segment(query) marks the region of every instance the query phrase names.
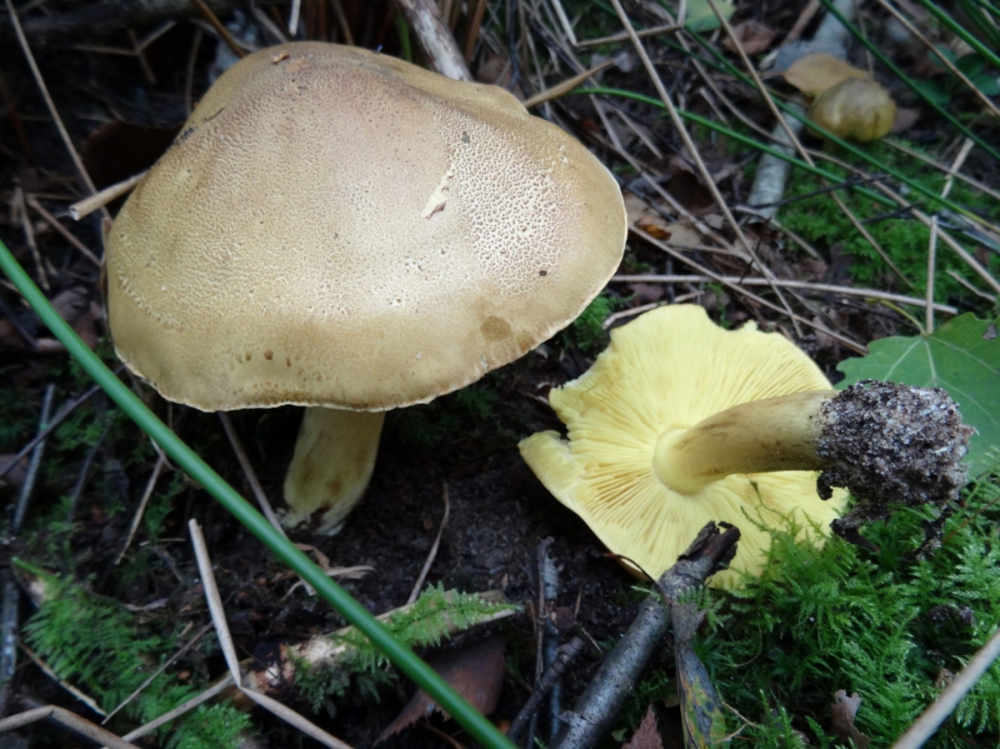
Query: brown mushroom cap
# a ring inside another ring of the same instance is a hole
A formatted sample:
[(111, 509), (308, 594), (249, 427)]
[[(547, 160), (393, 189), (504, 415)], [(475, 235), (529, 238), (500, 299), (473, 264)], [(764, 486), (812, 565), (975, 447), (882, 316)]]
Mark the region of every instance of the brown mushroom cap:
[(223, 75), (205, 96), (175, 142), (135, 190), (113, 225), (107, 249), (109, 317), (118, 355), (166, 397), (207, 411), (295, 404), (377, 411), (429, 400), (479, 379), (484, 373), (521, 356), (573, 320), (603, 286), (620, 262), (626, 230), (624, 206), (615, 179), (583, 146), (560, 129), (529, 114), (510, 94), (496, 87), (452, 81), (399, 60), (363, 50), (322, 43), (294, 43), (251, 54)]

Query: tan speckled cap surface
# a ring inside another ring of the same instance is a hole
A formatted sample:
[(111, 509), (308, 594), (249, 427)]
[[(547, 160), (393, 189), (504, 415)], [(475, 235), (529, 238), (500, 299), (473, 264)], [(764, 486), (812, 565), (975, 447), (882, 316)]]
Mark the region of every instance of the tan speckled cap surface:
[(240, 61), (210, 89), (172, 146), (131, 195), (112, 227), (107, 250), (109, 320), (119, 357), (167, 398), (207, 410), (298, 404), (377, 410), (426, 401), (479, 379), (484, 373), (518, 358), (570, 322), (602, 288), (620, 262), (626, 230), (624, 206), (614, 178), (584, 147), (562, 130), (528, 114), (512, 96), (496, 87), (452, 81), (393, 58), (332, 44), (298, 43), (263, 50)]

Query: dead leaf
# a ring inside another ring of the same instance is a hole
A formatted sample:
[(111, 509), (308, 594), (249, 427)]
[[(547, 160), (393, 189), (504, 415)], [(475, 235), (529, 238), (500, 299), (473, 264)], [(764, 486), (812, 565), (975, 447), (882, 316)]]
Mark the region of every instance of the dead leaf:
[(124, 180), (152, 166), (168, 148), (180, 130), (180, 125), (169, 128), (158, 128), (139, 126), (116, 120), (102, 125), (89, 136), (83, 146), (81, 155), (85, 168), (97, 187), (101, 188)]
[(702, 243), (703, 236), (696, 228), (689, 223), (676, 222), (672, 223), (658, 212), (644, 200), (635, 194), (625, 191), (624, 200), (629, 225), (649, 234), (655, 239), (681, 247), (698, 245)]
[[(499, 55), (491, 55), (480, 66), (475, 77), (478, 82), (501, 87), (507, 90), (511, 79), (511, 66), (509, 61), (506, 57)], [(519, 101), (525, 101), (525, 96), (519, 83), (511, 92)]]
[(659, 732), (657, 719), (654, 712), (652, 703), (648, 708), (646, 713), (639, 727), (633, 735), (631, 740), (622, 747), (622, 749), (663, 749), (663, 745), (662, 738)]
[(630, 192), (625, 192), (624, 199), (628, 222), (653, 236), (657, 239), (665, 241), (670, 238), (671, 234), (666, 228), (666, 220), (655, 211), (645, 200)]
[(855, 68), (844, 61), (825, 53), (817, 53), (808, 55), (796, 61), (785, 71), (784, 76), (787, 82), (812, 97), (817, 97), (828, 89), (847, 79), (871, 80), (869, 74), (865, 71)]
[[(488, 716), (496, 708), (505, 676), (504, 645), (502, 637), (492, 637), (473, 645), (433, 654), (424, 660), (453, 688), (480, 713)], [(443, 712), (422, 688), (414, 696), (392, 723), (380, 735), (374, 743), (378, 744), (436, 710)]]
[[(747, 55), (753, 55), (764, 51), (769, 48), (778, 33), (769, 27), (755, 20), (747, 20), (733, 26), (733, 31), (738, 41), (740, 46)], [(727, 36), (722, 45), (729, 51), (735, 51), (735, 46), (732, 42), (731, 38)]]
[(831, 706), (831, 727), (836, 736), (843, 741), (851, 740), (858, 749), (868, 749), (871, 739), (856, 728), (854, 722), (857, 711), (862, 702), (862, 698), (855, 692), (849, 698), (845, 690), (838, 690), (834, 695), (835, 702)]
[(666, 286), (663, 284), (641, 283), (631, 283), (626, 285), (633, 295), (633, 301), (638, 304), (647, 304), (660, 301), (666, 296)]
[(915, 125), (922, 114), (922, 110), (918, 108), (911, 108), (897, 107), (894, 122), (890, 132), (895, 134), (904, 132)]
[(715, 201), (710, 190), (703, 183), (691, 165), (684, 159), (674, 155), (668, 161), (668, 171), (671, 177), (667, 187), (667, 192), (692, 215), (699, 217), (715, 209)]

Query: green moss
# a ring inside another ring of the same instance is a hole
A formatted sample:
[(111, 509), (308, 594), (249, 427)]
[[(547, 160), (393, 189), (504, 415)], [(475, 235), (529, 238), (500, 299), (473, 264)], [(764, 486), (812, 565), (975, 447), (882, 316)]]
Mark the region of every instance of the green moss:
[[(164, 620), (142, 626), (119, 602), (94, 595), (81, 586), (21, 563), (21, 569), (44, 579), (46, 599), (25, 626), (25, 639), (58, 676), (93, 696), (105, 711), (111, 711), (143, 685), (178, 648), (178, 638), (167, 634), (153, 634), (171, 630)], [(227, 705), (201, 706), (158, 731), (164, 746), (188, 749), (223, 749), (237, 746), (239, 733), (251, 726), (248, 716)], [(133, 725), (145, 723), (167, 712), (201, 692), (197, 686), (181, 684), (168, 669), (154, 678), (119, 714)]]
[(621, 304), (621, 300), (603, 292), (595, 298), (584, 310), (556, 339), (556, 345), (565, 348), (575, 348), (585, 354), (595, 355), (606, 347), (608, 340), (608, 333), (603, 327), (603, 323)]
[[(853, 255), (856, 261), (850, 265), (850, 274), (859, 285), (877, 288), (893, 288), (903, 292), (909, 291), (874, 249), (837, 206), (828, 193), (786, 205), (779, 210), (778, 220), (788, 229), (797, 233), (821, 250), (826, 250), (835, 243), (840, 244), (843, 252)], [(927, 284), (927, 254), (930, 236), (929, 229), (912, 217), (904, 215), (865, 224), (868, 230), (903, 274), (915, 287), (915, 294), (923, 298)], [(978, 286), (982, 282), (969, 266), (944, 244), (939, 242), (936, 256), (935, 299), (943, 303), (956, 298), (969, 299), (970, 293), (946, 272), (952, 270)], [(874, 156), (918, 180), (940, 194), (946, 178), (941, 172), (883, 144), (869, 146)], [(970, 210), (991, 219), (1000, 218), (1000, 204), (956, 180), (948, 197)], [(841, 192), (846, 203), (861, 221), (887, 214), (891, 209), (863, 196)], [(823, 188), (819, 179), (803, 173), (796, 173), (786, 193), (787, 199)], [(992, 252), (988, 264), (994, 275), (1000, 270), (1000, 256)], [(919, 206), (925, 213), (932, 213), (940, 208), (931, 200)], [(847, 173), (834, 165), (825, 165), (832, 171), (847, 177)], [(971, 254), (976, 247), (966, 243), (966, 248)], [(959, 232), (952, 232), (956, 239), (961, 239)]]
[[(956, 672), (989, 639), (1000, 622), (1000, 506), (994, 503), (1000, 493), (1000, 481), (995, 473), (993, 481), (982, 481), (966, 490), (960, 511), (946, 525), (941, 548), (926, 558), (913, 557), (923, 538), (929, 511), (900, 510), (888, 522), (867, 527), (864, 534), (882, 549), (878, 555), (832, 537), (821, 551), (795, 541), (794, 532), (774, 532), (769, 563), (762, 576), (740, 591), (712, 594), (707, 630), (696, 646), (724, 700), (757, 725), (745, 727), (740, 736), (749, 746), (787, 747), (792, 727), (815, 737), (813, 745), (836, 746), (830, 727), (829, 706), (837, 689), (857, 693), (864, 699), (855, 721), (858, 728), (872, 739), (872, 746), (889, 746), (937, 696), (943, 673)], [(932, 747), (996, 747), (1000, 741), (1000, 664), (994, 664), (927, 746)]]
[[(392, 614), (384, 623), (398, 641), (411, 648), (435, 646), (448, 636), (449, 632), (460, 631), (487, 620), (502, 611), (516, 609), (514, 604), (488, 602), (474, 594), (446, 592), (441, 585), (427, 589), (409, 609)], [(384, 669), (389, 661), (368, 639), (352, 628), (344, 635), (334, 638), (336, 642), (348, 646), (348, 650), (338, 659), (335, 667), (313, 667), (302, 661), (296, 663), (296, 685), (315, 713), (324, 705), (329, 697), (344, 697), (349, 686), (353, 684), (356, 692), (367, 698), (378, 700), (380, 686), (393, 681), (393, 675)]]

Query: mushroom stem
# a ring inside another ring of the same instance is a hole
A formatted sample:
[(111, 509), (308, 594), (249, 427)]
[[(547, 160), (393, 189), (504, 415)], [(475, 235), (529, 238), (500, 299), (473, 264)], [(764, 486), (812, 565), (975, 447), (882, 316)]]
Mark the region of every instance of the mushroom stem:
[[(859, 500), (881, 508), (896, 504), (943, 503), (954, 500), (966, 479), (967, 465), (962, 463), (972, 429), (963, 424), (956, 404), (944, 390), (869, 381), (853, 385), (842, 391), (808, 391), (743, 404), (713, 415), (690, 428), (662, 434), (655, 448), (654, 471), (658, 479), (677, 492), (692, 494), (726, 475), (795, 470), (822, 470), (816, 484), (820, 498), (830, 498), (833, 486), (845, 487)], [(872, 517), (884, 512), (884, 508), (867, 512)]]
[(824, 466), (823, 460), (817, 456), (817, 442), (821, 434), (823, 406), (839, 393), (833, 390), (801, 392), (745, 403), (715, 414), (687, 429), (670, 431), (662, 434), (655, 448), (654, 470), (659, 480), (675, 491), (691, 494), (728, 475), (793, 470), (821, 470)]
[(290, 528), (305, 522), (318, 522), (318, 532), (328, 535), (337, 533), (346, 517), (361, 498), (368, 486), (376, 459), (385, 412), (361, 412), (319, 407), (306, 408), (284, 487), (287, 510), (282, 517), (282, 523)]

